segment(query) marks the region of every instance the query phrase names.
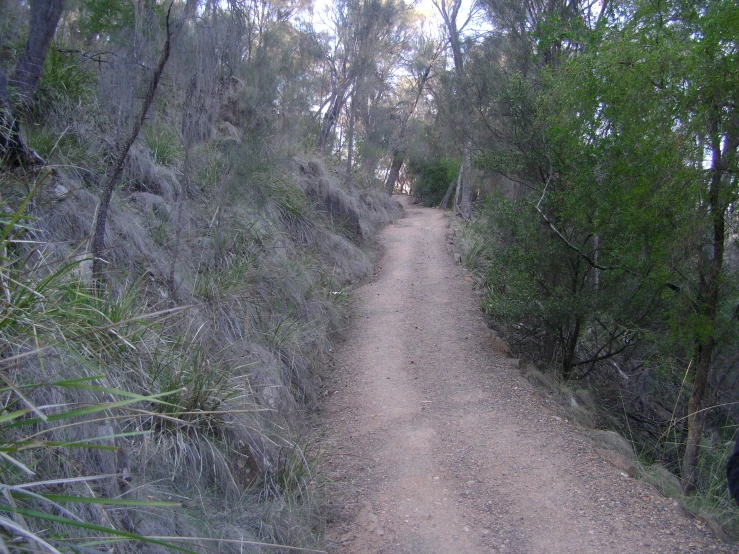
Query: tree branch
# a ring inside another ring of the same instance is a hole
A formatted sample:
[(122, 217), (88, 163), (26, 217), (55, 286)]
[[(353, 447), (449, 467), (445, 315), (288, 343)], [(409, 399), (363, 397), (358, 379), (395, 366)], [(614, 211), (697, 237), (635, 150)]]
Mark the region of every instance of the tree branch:
[(597, 263), (569, 240), (554, 224), (550, 218), (545, 214), (541, 208), (541, 206), (554, 173), (550, 170), (542, 195), (535, 208), (543, 218), (555, 234), (563, 241), (566, 246), (574, 251), (586, 261), (591, 266), (596, 269), (607, 271), (612, 270), (623, 269), (618, 266), (603, 266)]

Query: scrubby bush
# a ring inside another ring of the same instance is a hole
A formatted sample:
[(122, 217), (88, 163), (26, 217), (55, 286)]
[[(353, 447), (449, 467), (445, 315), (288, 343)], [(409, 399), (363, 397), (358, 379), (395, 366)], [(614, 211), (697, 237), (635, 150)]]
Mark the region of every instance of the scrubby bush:
[(414, 177), (414, 182), (412, 190), (413, 196), (422, 204), (428, 206), (436, 206), (440, 204), (451, 182), (457, 177), (461, 163), (460, 161), (452, 158), (441, 158), (433, 160), (426, 160), (410, 164), (410, 170)]

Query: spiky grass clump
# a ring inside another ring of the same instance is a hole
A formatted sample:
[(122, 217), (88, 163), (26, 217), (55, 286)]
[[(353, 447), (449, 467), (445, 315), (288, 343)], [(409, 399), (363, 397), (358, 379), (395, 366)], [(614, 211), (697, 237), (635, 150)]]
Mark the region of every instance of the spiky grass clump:
[[(165, 546), (163, 541), (147, 539), (113, 522), (115, 514), (137, 509), (154, 510), (173, 508), (176, 503), (120, 497), (118, 481), (127, 482), (129, 468), (117, 467), (113, 460), (116, 440), (143, 432), (119, 433), (110, 422), (135, 418), (139, 410), (159, 401), (169, 393), (147, 396), (111, 387), (100, 368), (110, 359), (119, 358), (119, 349), (135, 348), (131, 341), (137, 342), (146, 323), (116, 309), (113, 303), (103, 311), (95, 293), (74, 277), (75, 261), (48, 261), (26, 208), (43, 181), (38, 181), (28, 196), (15, 208), (3, 203), (4, 213), (0, 235), (0, 284), (5, 302), (0, 319), (0, 336), (2, 383), (0, 387), (3, 415), (0, 419), (0, 484), (3, 499), (0, 503), (0, 547), (50, 552), (73, 548), (95, 536), (103, 543), (135, 540)], [(105, 464), (111, 471), (100, 471)]]

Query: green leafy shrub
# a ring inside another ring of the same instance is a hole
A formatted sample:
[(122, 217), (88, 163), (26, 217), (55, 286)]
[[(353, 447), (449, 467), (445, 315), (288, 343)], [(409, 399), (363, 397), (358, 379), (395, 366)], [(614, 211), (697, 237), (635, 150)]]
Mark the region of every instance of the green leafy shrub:
[(95, 96), (96, 77), (94, 73), (85, 67), (84, 63), (76, 53), (53, 47), (49, 49), (44, 66), (44, 70), (35, 95), (35, 109), (39, 115), (44, 113), (57, 104), (66, 103), (73, 105), (89, 100)]
[(460, 166), (460, 161), (452, 158), (443, 158), (436, 160), (425, 160), (422, 162), (417, 162), (410, 165), (410, 169), (415, 177), (415, 181), (413, 189), (413, 196), (422, 204), (428, 206), (435, 206), (440, 204), (448, 188), (451, 181), (457, 177)]
[(81, 13), (80, 24), (81, 31), (87, 36), (112, 34), (114, 35), (122, 31), (133, 27), (135, 20), (135, 6), (133, 2), (123, 1), (124, 2), (105, 0), (83, 0)]

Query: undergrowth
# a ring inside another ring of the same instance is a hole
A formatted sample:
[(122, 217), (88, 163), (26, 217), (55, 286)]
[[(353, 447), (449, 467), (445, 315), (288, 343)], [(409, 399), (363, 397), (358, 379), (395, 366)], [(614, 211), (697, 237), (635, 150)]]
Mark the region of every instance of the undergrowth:
[[(349, 284), (369, 271), (368, 256), (356, 244), (400, 212), (390, 200), (366, 194), (363, 199), (329, 182), (320, 164), (314, 163), (314, 177), (296, 179), (301, 162), (278, 171), (251, 171), (248, 166), (223, 177), (210, 170), (175, 217), (176, 199), (157, 179), (171, 179), (157, 155), (140, 147), (128, 169), (131, 186), (118, 192), (112, 206), (107, 277), (101, 288), (91, 281), (85, 245), (96, 206), (94, 195), (77, 178), (77, 169), (60, 166), (33, 174), (3, 172), (4, 187), (0, 279), (5, 304), (0, 319), (3, 413), (0, 417), (3, 499), (0, 503), (0, 537), (11, 550), (72, 551), (94, 544), (114, 546), (120, 552), (197, 551), (260, 552), (267, 543), (309, 548), (320, 541), (323, 490), (320, 463), (304, 420), (318, 399), (316, 372), (331, 346), (331, 335), (340, 327)], [(183, 245), (174, 261), (176, 292), (170, 279), (174, 229), (180, 225)], [(356, 233), (348, 233), (331, 221), (336, 213), (357, 221)], [(224, 151), (207, 144), (195, 157), (224, 156)], [(218, 204), (199, 205), (209, 191), (220, 192)], [(76, 140), (73, 130), (57, 129), (58, 136)], [(239, 164), (214, 160), (212, 168)], [(308, 192), (322, 186), (321, 197)]]
[[(637, 373), (628, 375), (618, 367), (620, 363), (627, 367), (634, 362), (626, 358), (613, 358), (595, 366), (584, 378), (564, 381), (558, 370), (559, 361), (548, 345), (550, 328), (529, 329), (512, 313), (521, 313), (517, 303), (526, 302), (526, 310), (544, 309), (527, 299), (511, 298), (507, 290), (511, 284), (510, 280), (500, 281), (496, 258), (501, 248), (505, 248), (506, 232), (502, 231), (491, 240), (489, 223), (484, 212), (477, 221), (464, 225), (461, 238), (465, 265), (484, 286), (483, 306), (496, 304), (497, 312), (489, 315), (491, 324), (511, 345), (516, 356), (522, 358), (520, 367), (525, 377), (558, 403), (562, 414), (575, 424), (586, 429), (609, 429), (617, 432), (627, 440), (636, 456), (637, 477), (654, 486), (666, 497), (676, 499), (691, 512), (707, 522), (708, 526), (723, 539), (739, 540), (739, 511), (728, 491), (726, 480), (726, 464), (734, 446), (736, 427), (728, 416), (723, 421), (714, 420), (702, 439), (698, 463), (699, 475), (696, 489), (686, 495), (679, 480), (681, 453), (684, 447), (687, 397), (688, 390), (680, 379), (681, 372), (667, 356), (661, 358), (647, 351)], [(717, 403), (704, 409), (724, 414), (733, 405)]]

